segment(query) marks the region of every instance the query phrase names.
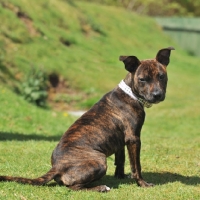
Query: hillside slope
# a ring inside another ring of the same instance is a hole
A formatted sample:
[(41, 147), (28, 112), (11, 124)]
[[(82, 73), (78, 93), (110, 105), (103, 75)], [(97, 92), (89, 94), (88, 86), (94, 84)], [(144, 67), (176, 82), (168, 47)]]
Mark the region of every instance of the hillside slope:
[[(121, 9), (97, 5), (90, 3), (75, 2), (71, 1), (55, 0), (50, 1), (46, 0), (30, 2), (26, 1), (8, 0), (10, 1), (1, 1), (0, 6), (1, 29), (0, 36), (1, 41), (0, 46), (1, 55), (0, 60), (0, 81), (12, 85), (16, 81), (23, 82), (29, 71), (33, 67), (45, 70), (48, 74), (55, 73), (67, 82), (64, 86), (80, 92), (79, 100), (86, 94), (86, 98), (92, 98), (91, 102), (87, 105), (93, 104), (102, 94), (111, 89), (125, 76), (126, 72), (122, 64), (118, 60), (119, 55), (136, 55), (141, 59), (154, 57), (159, 49), (168, 46), (175, 46), (169, 38), (165, 36), (161, 30), (152, 19), (145, 17), (140, 17), (134, 14)], [(175, 44), (176, 52), (173, 52), (172, 61), (180, 59), (184, 63), (183, 59), (190, 60), (190, 58), (185, 56), (181, 57), (182, 54)], [(177, 65), (183, 65), (178, 62)], [(172, 66), (171, 73), (174, 70)]]

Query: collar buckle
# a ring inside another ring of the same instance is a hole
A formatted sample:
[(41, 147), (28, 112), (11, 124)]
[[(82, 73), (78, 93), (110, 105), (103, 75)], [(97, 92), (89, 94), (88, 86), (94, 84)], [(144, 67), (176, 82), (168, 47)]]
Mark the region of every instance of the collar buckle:
[(149, 103), (143, 99), (139, 98), (138, 97), (138, 100), (144, 107), (149, 108), (153, 106), (151, 105), (153, 104)]

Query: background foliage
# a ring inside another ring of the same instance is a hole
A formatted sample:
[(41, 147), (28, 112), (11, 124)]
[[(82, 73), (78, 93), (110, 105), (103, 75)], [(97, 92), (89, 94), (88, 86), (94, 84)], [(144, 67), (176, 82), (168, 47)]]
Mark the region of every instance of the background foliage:
[(107, 5), (112, 5), (116, 6), (123, 7), (131, 11), (135, 12), (139, 14), (143, 14), (153, 16), (200, 16), (200, 1), (198, 0), (158, 0), (160, 1), (152, 0), (86, 0), (84, 1), (92, 2), (96, 2)]
[(46, 101), (48, 96), (47, 89), (48, 88), (47, 81), (47, 75), (41, 69), (37, 69), (33, 67), (32, 67), (28, 75), (25, 80), (24, 80), (20, 86), (19, 90), (24, 99), (31, 103), (32, 103), (38, 106), (45, 107), (46, 105)]

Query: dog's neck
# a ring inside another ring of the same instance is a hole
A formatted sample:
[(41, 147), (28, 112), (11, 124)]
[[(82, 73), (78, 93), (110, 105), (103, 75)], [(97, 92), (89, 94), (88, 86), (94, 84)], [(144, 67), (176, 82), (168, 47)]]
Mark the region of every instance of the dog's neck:
[(137, 100), (141, 105), (142, 103), (143, 108), (144, 107), (150, 108), (152, 105), (152, 104), (147, 102), (147, 101), (142, 98), (139, 97), (135, 91), (134, 93), (132, 80), (131, 74), (128, 74), (125, 79), (120, 82), (118, 86), (128, 95), (133, 99)]

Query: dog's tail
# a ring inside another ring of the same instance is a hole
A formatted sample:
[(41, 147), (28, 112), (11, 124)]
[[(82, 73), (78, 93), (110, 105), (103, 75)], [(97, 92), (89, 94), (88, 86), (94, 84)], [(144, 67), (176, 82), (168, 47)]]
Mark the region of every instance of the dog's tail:
[(53, 168), (51, 168), (46, 174), (38, 178), (34, 179), (25, 178), (21, 177), (4, 176), (0, 176), (0, 181), (19, 182), (18, 183), (26, 184), (35, 185), (39, 185), (37, 186), (43, 185), (47, 183), (53, 179), (56, 175), (56, 170)]

